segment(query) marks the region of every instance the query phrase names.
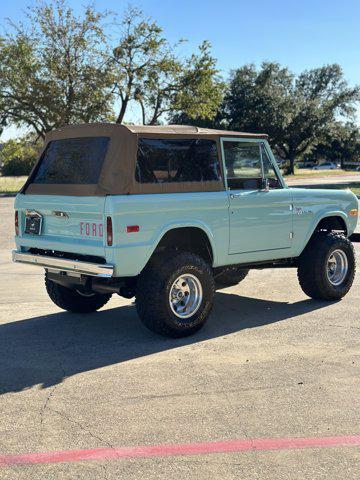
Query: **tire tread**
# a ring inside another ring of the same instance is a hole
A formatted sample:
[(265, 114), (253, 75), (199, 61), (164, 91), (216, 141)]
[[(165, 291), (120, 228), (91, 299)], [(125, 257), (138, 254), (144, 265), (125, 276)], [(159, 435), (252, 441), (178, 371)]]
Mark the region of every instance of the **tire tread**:
[(75, 291), (58, 284), (57, 284), (51, 280), (45, 274), (45, 287), (50, 298), (59, 308), (76, 313), (90, 313), (98, 310), (104, 306), (110, 299), (112, 295), (110, 294), (96, 294), (91, 297), (83, 297)]
[[(138, 314), (142, 322), (148, 329), (164, 336), (172, 337), (176, 338), (190, 335), (194, 333), (202, 327), (211, 311), (215, 287), (211, 269), (209, 265), (200, 257), (190, 252), (179, 252), (175, 250), (167, 250), (154, 256), (141, 274), (138, 281), (136, 299), (136, 306)], [(201, 320), (184, 328), (172, 326), (168, 320), (168, 312), (165, 310), (162, 297), (163, 290), (170, 275), (186, 265), (187, 270), (190, 274), (192, 269), (197, 271), (202, 269), (210, 282), (210, 298), (206, 300), (206, 306), (203, 310), (200, 316)]]
[[(308, 296), (315, 299), (328, 300), (338, 300), (346, 295), (350, 289), (354, 279), (356, 268), (356, 262), (353, 245), (345, 236), (335, 233), (319, 234), (311, 240), (299, 259), (298, 274), (298, 279), (303, 292)], [(335, 247), (342, 248), (348, 253), (349, 267), (349, 273), (345, 285), (340, 288), (336, 288), (329, 284), (325, 276), (324, 261), (330, 249), (335, 249)]]

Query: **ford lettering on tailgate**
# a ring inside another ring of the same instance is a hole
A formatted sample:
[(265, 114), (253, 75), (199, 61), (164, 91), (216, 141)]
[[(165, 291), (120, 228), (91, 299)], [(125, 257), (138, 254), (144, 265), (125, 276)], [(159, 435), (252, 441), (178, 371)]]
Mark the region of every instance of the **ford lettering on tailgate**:
[(93, 237), (103, 237), (103, 224), (101, 223), (84, 222), (80, 222), (80, 235), (84, 236)]

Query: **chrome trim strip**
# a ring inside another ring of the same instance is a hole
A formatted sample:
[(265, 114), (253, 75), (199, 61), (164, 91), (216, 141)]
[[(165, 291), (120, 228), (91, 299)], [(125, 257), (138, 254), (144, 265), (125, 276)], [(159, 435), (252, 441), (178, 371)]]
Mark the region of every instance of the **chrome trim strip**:
[(111, 278), (113, 274), (114, 268), (112, 265), (106, 264), (99, 264), (93, 263), (47, 256), (31, 254), (17, 251), (18, 250), (12, 250), (12, 260), (15, 262), (35, 265), (55, 270), (68, 272), (105, 278)]

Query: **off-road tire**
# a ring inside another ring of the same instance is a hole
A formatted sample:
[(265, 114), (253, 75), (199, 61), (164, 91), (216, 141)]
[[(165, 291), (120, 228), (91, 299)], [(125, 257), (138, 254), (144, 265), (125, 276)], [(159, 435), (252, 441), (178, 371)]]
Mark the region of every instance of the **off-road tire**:
[[(300, 257), (298, 265), (298, 277), (300, 285), (304, 293), (312, 298), (331, 301), (332, 300), (338, 300), (345, 296), (351, 288), (354, 278), (356, 270), (356, 262), (354, 248), (351, 242), (344, 236), (340, 234), (330, 233), (320, 233), (313, 239), (312, 239)], [(336, 250), (342, 250), (346, 255), (348, 263), (348, 270), (346, 275), (341, 284), (334, 286), (329, 280), (327, 274), (327, 263), (330, 256)]]
[(226, 267), (224, 268), (215, 269), (214, 275), (215, 285), (217, 289), (219, 289), (237, 285), (238, 284), (245, 279), (249, 272), (249, 269), (243, 269), (239, 267)]
[[(137, 285), (136, 300), (136, 306), (138, 314), (143, 324), (152, 331), (162, 335), (175, 338), (188, 336), (199, 330), (205, 323), (212, 309), (215, 287), (211, 267), (200, 257), (192, 253), (170, 250), (154, 256), (139, 277)], [(202, 301), (197, 311), (190, 318), (182, 319), (176, 316), (170, 308), (169, 295), (172, 284), (179, 276), (186, 273), (193, 275), (199, 280), (202, 288)]]
[(59, 307), (64, 310), (76, 313), (90, 313), (98, 310), (108, 302), (112, 295), (110, 294), (101, 294), (95, 293), (90, 296), (86, 296), (82, 295), (75, 290), (70, 289), (56, 283), (49, 279), (45, 276), (45, 284), (47, 292), (51, 300)]

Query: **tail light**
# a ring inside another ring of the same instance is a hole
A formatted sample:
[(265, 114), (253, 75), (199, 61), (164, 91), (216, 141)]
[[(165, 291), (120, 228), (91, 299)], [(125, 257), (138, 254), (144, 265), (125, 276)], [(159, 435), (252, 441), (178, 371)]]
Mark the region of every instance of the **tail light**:
[(18, 236), (19, 234), (19, 217), (18, 210), (16, 210), (15, 213), (15, 235)]
[(108, 216), (107, 219), (106, 226), (107, 224), (107, 244), (108, 246), (112, 246), (113, 244), (113, 233), (112, 218)]

